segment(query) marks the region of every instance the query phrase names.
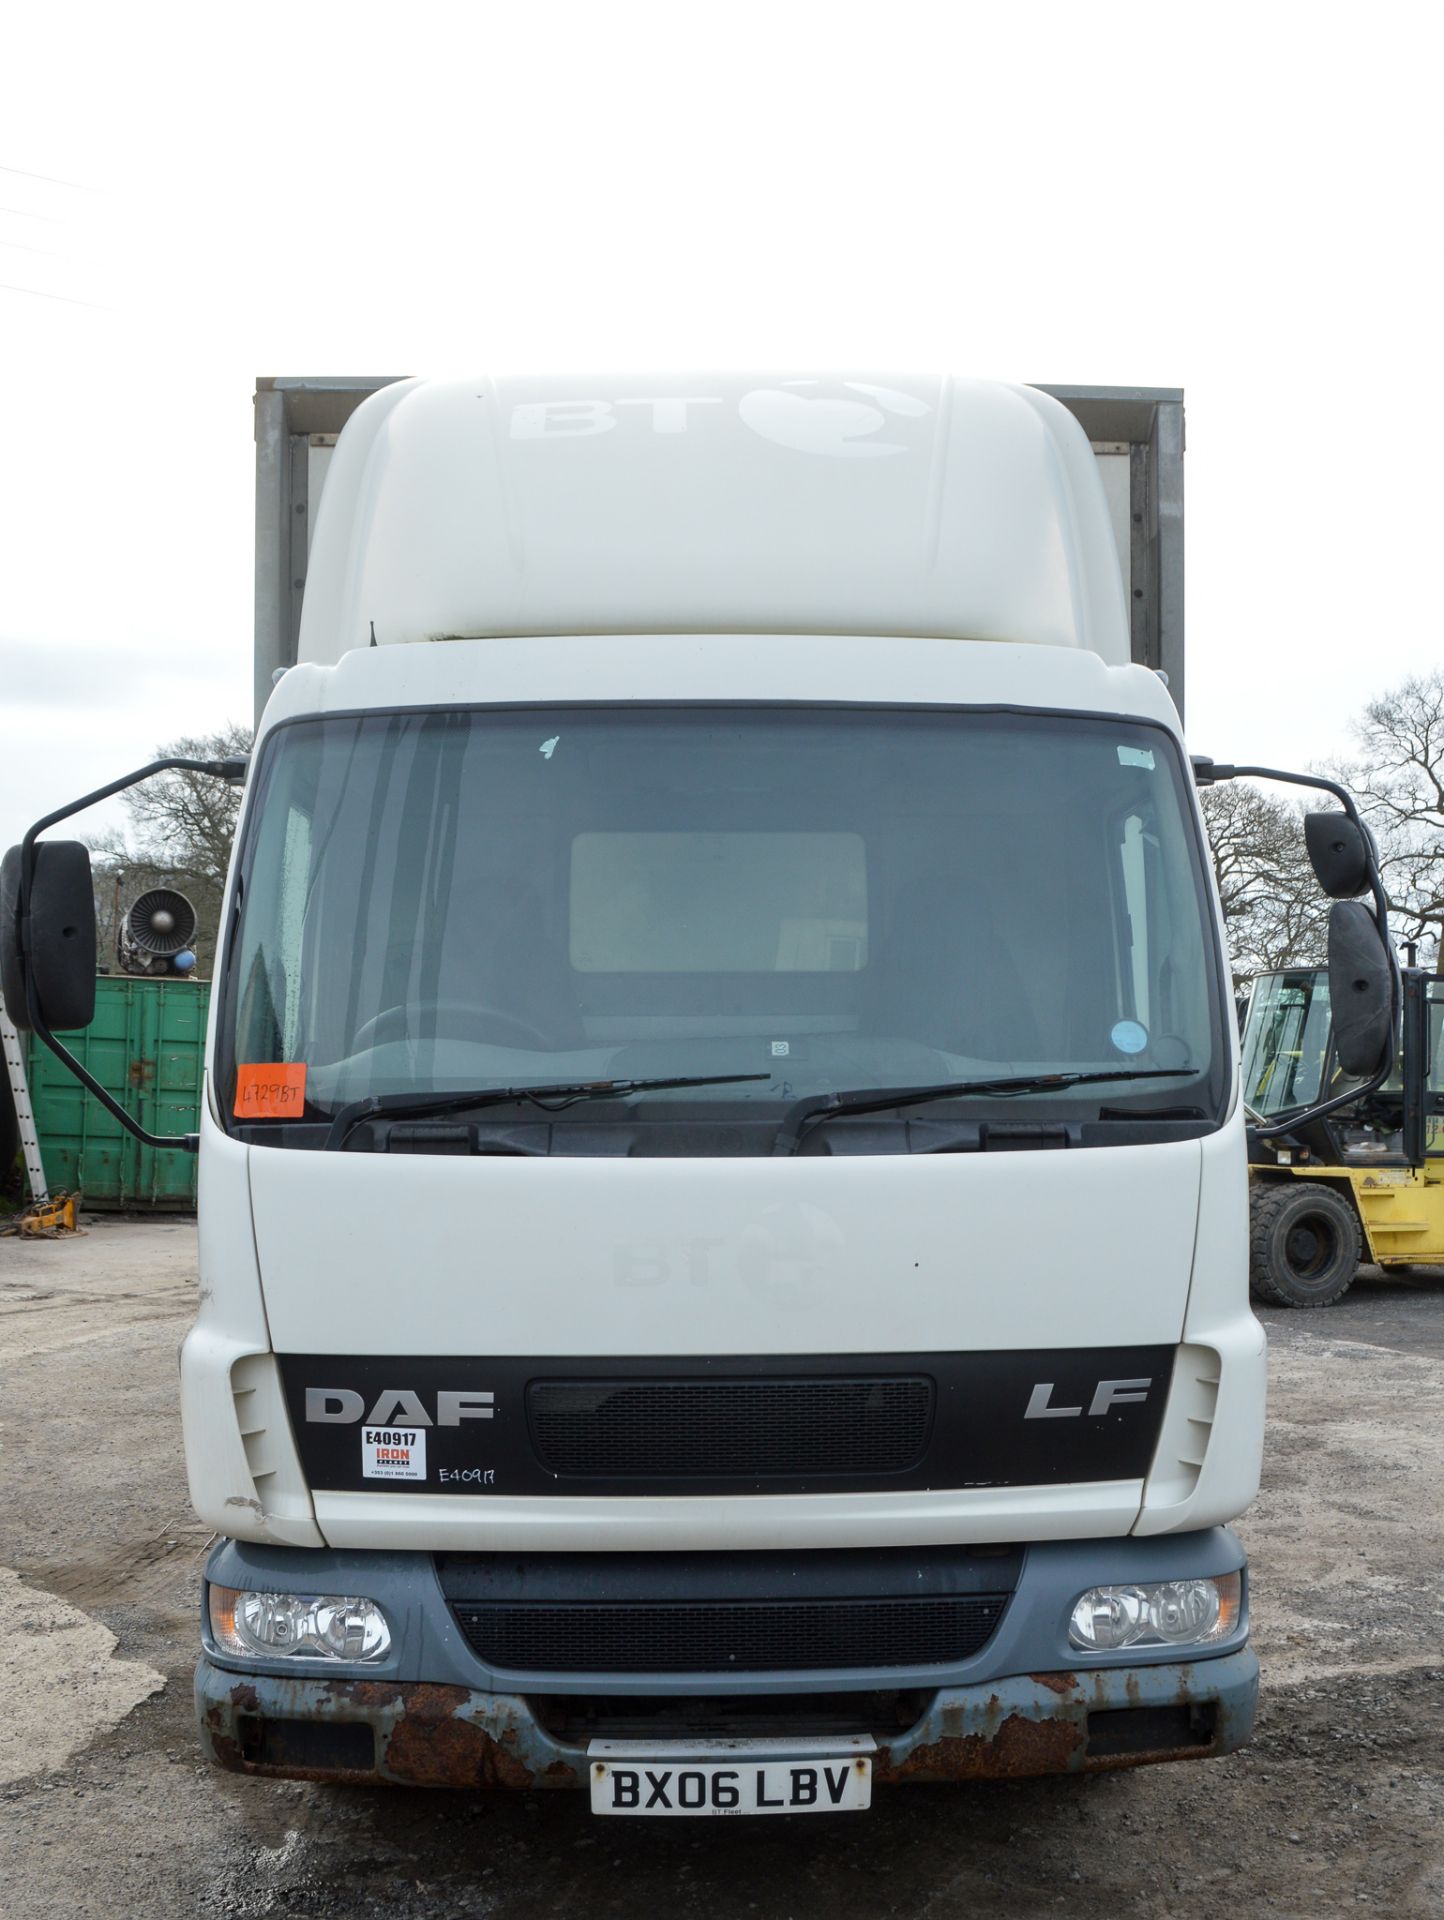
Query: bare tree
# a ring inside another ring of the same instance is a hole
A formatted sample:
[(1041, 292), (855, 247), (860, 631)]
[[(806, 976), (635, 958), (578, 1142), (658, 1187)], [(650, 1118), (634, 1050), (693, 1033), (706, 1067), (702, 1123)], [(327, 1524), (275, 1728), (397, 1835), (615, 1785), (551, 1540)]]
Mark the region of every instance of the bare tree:
[[(1326, 769), (1355, 795), (1377, 841), (1396, 936), (1419, 943), (1444, 972), (1444, 678), (1444, 670), (1436, 669), (1370, 701), (1353, 727), (1359, 753)], [(1302, 837), (1302, 807), (1279, 800), (1237, 780), (1206, 789), (1201, 797), (1232, 954), (1236, 990), (1255, 973), (1285, 966), (1319, 964), (1324, 956), (1329, 905), (1312, 876)]]
[(1376, 838), (1396, 930), (1403, 939), (1421, 942), (1444, 968), (1444, 731), (1444, 670), (1414, 677), (1369, 703), (1353, 729), (1359, 748), (1358, 757), (1337, 769), (1340, 777), (1355, 794)]
[(1210, 841), (1231, 956), (1236, 993), (1257, 973), (1287, 966), (1317, 965), (1323, 958), (1329, 902), (1321, 896), (1309, 864), (1303, 838), (1301, 810), (1243, 781), (1228, 781), (1202, 791), (1200, 798)]
[[(130, 827), (95, 836), (90, 843), (94, 858), (100, 959), (113, 964), (123, 915), (139, 894), (155, 886), (171, 886), (189, 897), (200, 919), (195, 948), (201, 975), (211, 971), (226, 874), (241, 793), (213, 776), (172, 770), (131, 789), (124, 798)], [(157, 749), (156, 757), (215, 759), (249, 752), (252, 741), (251, 729), (232, 722), (212, 735), (180, 738)]]

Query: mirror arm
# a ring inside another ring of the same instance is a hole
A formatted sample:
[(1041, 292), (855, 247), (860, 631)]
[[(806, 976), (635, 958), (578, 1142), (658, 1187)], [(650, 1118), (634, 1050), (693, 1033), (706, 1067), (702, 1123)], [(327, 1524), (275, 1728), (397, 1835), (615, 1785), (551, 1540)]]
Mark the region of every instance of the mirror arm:
[[(22, 839), (17, 899), (22, 946), (28, 960), (27, 941), (29, 902), (37, 856), (36, 838), (51, 826), (158, 773), (171, 770), (200, 772), (238, 784), (244, 780), (249, 756), (236, 756), (214, 761), (164, 757), (43, 817), (29, 828)], [(26, 966), (27, 1019), (39, 1039), (140, 1144), (195, 1153), (199, 1147), (199, 1134), (157, 1135), (142, 1127), (111, 1094), (56, 1037), (44, 1019), (32, 970)]]
[[(1359, 829), (1367, 853), (1370, 891), (1374, 902), (1374, 915), (1391, 970), (1391, 1035), (1398, 1031), (1403, 995), (1401, 969), (1388, 929), (1388, 902), (1372, 836), (1351, 793), (1344, 786), (1319, 774), (1302, 774), (1269, 767), (1216, 763), (1204, 756), (1191, 757), (1196, 786), (1204, 787), (1235, 778), (1257, 778), (1326, 791), (1335, 797), (1350, 820)], [(1257, 1138), (1268, 1139), (1287, 1132), (1379, 1091), (1395, 1066), (1392, 1039), (1382, 1066), (1368, 1081), (1328, 1100), (1304, 1108), (1282, 1121), (1255, 1128)]]

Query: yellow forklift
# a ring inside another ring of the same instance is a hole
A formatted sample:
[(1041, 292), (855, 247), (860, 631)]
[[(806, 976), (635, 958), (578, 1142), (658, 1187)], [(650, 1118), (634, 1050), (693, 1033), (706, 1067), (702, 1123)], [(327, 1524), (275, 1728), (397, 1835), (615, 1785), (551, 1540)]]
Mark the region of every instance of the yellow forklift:
[[(1346, 1098), (1357, 1080), (1341, 1065), (1335, 1010), (1342, 982), (1326, 968), (1284, 970), (1257, 977), (1248, 1006), (1242, 1040), (1243, 1091), (1249, 1119), (1251, 1287), (1255, 1298), (1271, 1305), (1318, 1307), (1333, 1304), (1349, 1290), (1362, 1259), (1394, 1272), (1444, 1263), (1444, 980), (1417, 968), (1412, 947), (1400, 975), (1400, 1013), (1394, 1068), (1383, 1082), (1358, 1083), (1358, 1098)], [(1315, 1108), (1320, 1101), (1334, 1102), (1331, 1111), (1290, 1128), (1289, 1114)]]

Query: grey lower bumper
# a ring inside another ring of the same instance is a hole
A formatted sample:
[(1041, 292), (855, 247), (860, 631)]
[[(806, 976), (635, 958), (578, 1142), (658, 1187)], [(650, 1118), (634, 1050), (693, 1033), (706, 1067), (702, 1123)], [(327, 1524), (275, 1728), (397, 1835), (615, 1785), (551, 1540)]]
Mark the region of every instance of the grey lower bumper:
[[(396, 1680), (323, 1680), (230, 1672), (202, 1658), (196, 1674), (197, 1713), (203, 1742), (212, 1761), (233, 1771), (262, 1775), (453, 1788), (578, 1788), (587, 1785), (587, 1747), (566, 1743), (547, 1732), (523, 1696)], [(1233, 1752), (1251, 1737), (1258, 1686), (1258, 1662), (1247, 1649), (1194, 1662), (1017, 1675), (980, 1685), (940, 1688), (911, 1728), (879, 1736), (874, 1776), (881, 1782), (941, 1782), (1093, 1771)]]

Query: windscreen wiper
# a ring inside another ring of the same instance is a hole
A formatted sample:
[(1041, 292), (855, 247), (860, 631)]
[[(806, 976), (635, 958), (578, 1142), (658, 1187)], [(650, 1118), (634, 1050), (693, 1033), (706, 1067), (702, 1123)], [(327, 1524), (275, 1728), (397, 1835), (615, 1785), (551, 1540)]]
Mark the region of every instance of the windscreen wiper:
[(764, 1073), (601, 1080), (584, 1083), (550, 1084), (486, 1088), (451, 1094), (397, 1094), (368, 1096), (341, 1107), (333, 1117), (324, 1150), (340, 1150), (356, 1127), (376, 1117), (428, 1117), (520, 1100), (529, 1101), (549, 1111), (559, 1111), (581, 1101), (621, 1097), (641, 1092), (768, 1080), (773, 1076)]
[(1164, 1077), (1177, 1078), (1191, 1071), (1187, 1068), (1057, 1072), (938, 1083), (930, 1085), (885, 1089), (859, 1089), (804, 1097), (794, 1102), (785, 1112), (772, 1150), (774, 1157), (796, 1154), (806, 1131), (839, 1113), (879, 1112), (942, 1098), (981, 1095), (1009, 1096), (1068, 1088), (1076, 1085)]

